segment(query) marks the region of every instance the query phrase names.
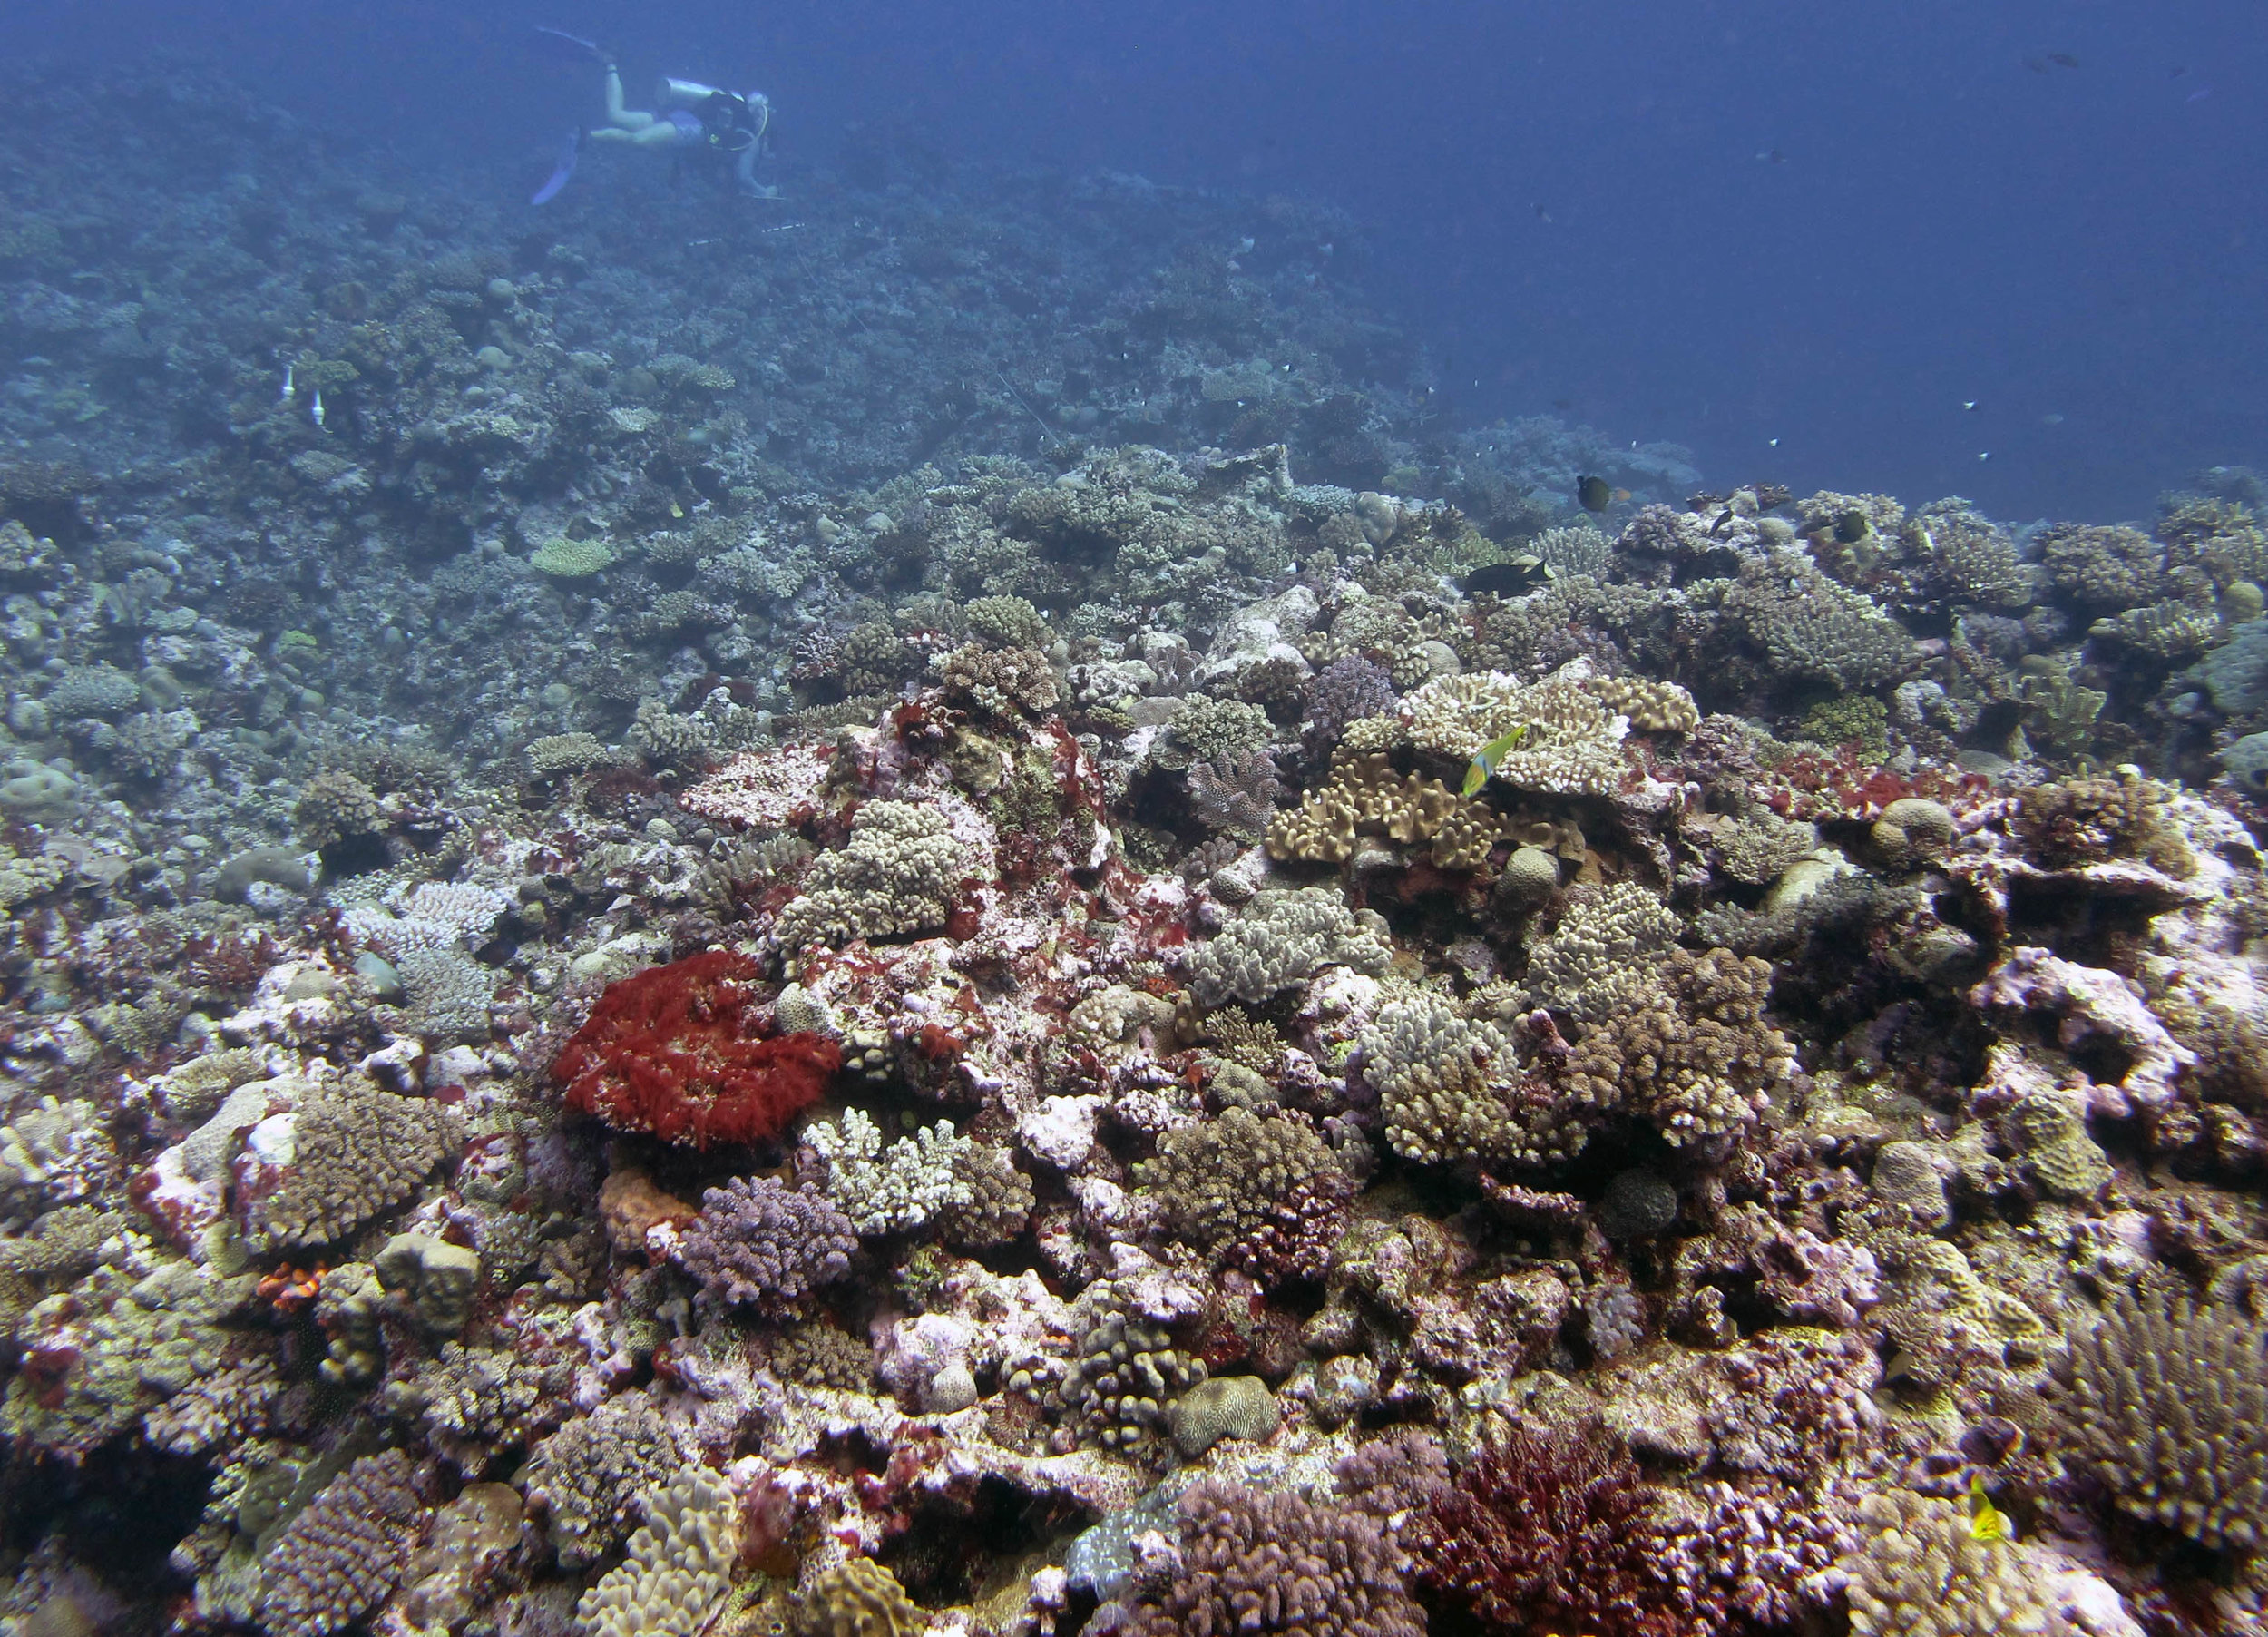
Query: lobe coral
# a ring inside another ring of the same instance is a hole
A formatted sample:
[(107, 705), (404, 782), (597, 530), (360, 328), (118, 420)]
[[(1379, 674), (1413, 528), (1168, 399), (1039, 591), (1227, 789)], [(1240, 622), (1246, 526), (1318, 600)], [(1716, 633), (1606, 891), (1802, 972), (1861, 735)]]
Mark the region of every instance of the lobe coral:
[(761, 1038), (757, 962), (735, 952), (712, 951), (611, 983), (553, 1064), (552, 1077), (566, 1086), (565, 1106), (621, 1131), (645, 1132), (692, 1148), (763, 1142), (777, 1135), (793, 1117), (816, 1102), (841, 1062), (840, 1047), (826, 1035), (804, 1031)]

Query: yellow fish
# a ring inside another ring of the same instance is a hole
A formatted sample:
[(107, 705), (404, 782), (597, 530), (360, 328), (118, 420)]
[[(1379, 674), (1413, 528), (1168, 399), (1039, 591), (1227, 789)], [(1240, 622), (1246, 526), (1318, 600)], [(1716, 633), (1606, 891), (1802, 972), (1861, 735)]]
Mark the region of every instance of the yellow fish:
[(2015, 1529), (2008, 1517), (1993, 1505), (1986, 1494), (1981, 1475), (1972, 1473), (1970, 1483), (1969, 1502), (1970, 1519), (1968, 1527), (1970, 1537), (1981, 1543), (1994, 1544), (2013, 1540)]
[(1523, 742), (1530, 730), (1523, 725), (1486, 744), (1476, 753), (1469, 766), (1463, 782), (1461, 794), (1469, 799), (1481, 789), (1505, 756)]

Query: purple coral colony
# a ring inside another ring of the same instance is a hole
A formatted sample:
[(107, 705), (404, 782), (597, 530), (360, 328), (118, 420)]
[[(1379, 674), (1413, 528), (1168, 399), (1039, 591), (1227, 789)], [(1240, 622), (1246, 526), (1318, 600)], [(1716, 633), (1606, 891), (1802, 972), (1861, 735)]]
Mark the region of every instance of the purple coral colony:
[[(2268, 1616), (2268, 625), (2259, 479), (2222, 468), (2141, 523), (2002, 524), (1965, 502), (1706, 485), (1683, 454), (1540, 418), (1453, 436), (1427, 422), (1418, 356), (1330, 276), (1351, 224), (1316, 207), (1060, 175), (993, 177), (966, 194), (876, 137), (851, 184), (807, 189), (789, 231), (689, 239), (662, 191), (565, 197), (550, 215), (387, 175), (218, 81), (125, 71), (14, 82), (0, 221), (1, 902), (1, 1631), (557, 1637), (721, 1633), (1663, 1636), (2258, 1632)], [(1568, 498), (1589, 474), (1632, 492), (1595, 524)]]

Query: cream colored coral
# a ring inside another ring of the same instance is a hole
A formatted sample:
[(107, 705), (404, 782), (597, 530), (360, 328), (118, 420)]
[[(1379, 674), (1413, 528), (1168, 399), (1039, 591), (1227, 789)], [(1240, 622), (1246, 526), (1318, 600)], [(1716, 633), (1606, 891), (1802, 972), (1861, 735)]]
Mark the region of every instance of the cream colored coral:
[(727, 1598), (738, 1550), (739, 1507), (723, 1479), (705, 1469), (688, 1468), (642, 1498), (648, 1521), (630, 1538), (627, 1559), (586, 1592), (577, 1606), (577, 1618), (590, 1637), (698, 1637)]

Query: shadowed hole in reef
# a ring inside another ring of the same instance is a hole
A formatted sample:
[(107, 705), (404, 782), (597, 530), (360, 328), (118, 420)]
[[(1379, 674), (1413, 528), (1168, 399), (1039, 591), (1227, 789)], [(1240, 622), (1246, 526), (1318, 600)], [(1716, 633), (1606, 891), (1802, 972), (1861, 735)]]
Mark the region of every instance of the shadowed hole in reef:
[(200, 1461), (112, 1445), (97, 1451), (76, 1467), (48, 1459), (13, 1462), (0, 1482), (0, 1541), (11, 1554), (27, 1550), (50, 1534), (62, 1537), (73, 1555), (113, 1581), (145, 1584), (172, 1582), (167, 1554), (200, 1520), (213, 1475)]
[(1031, 1495), (992, 1475), (974, 1478), (972, 1486), (918, 1496), (908, 1528), (879, 1555), (915, 1600), (933, 1607), (978, 1600), (1000, 1590), (1000, 1572), (1046, 1542), (1082, 1528), (1093, 1521), (1080, 1507), (1055, 1498)]

